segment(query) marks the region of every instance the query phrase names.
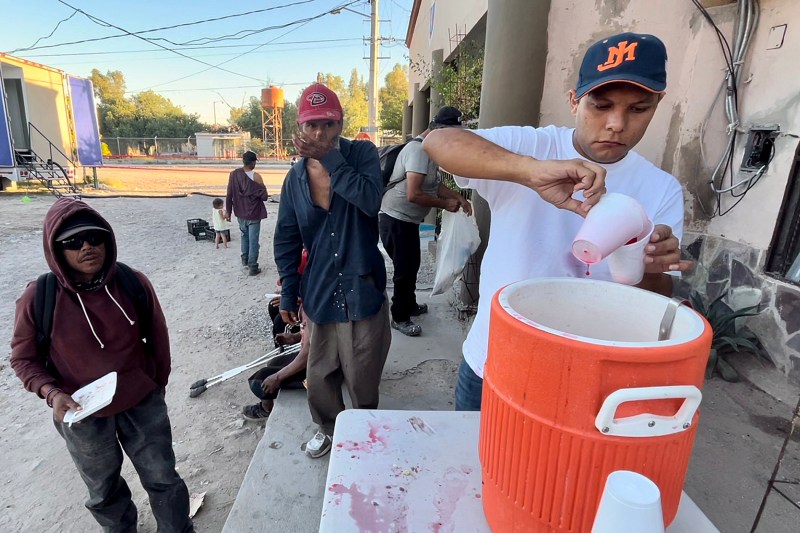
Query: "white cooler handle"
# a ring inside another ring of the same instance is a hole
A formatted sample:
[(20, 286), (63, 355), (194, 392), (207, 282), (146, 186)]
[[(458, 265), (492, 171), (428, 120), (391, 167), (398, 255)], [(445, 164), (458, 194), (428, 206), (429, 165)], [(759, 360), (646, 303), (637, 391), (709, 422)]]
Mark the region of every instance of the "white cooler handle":
[[(657, 387), (629, 388), (617, 390), (608, 396), (603, 403), (595, 420), (595, 425), (600, 432), (606, 435), (629, 437), (652, 437), (668, 435), (684, 431), (690, 428), (694, 415), (701, 402), (702, 396), (701, 392), (696, 386), (661, 386)], [(685, 399), (676, 414), (672, 416), (657, 415), (650, 413), (644, 413), (624, 418), (613, 418), (616, 412), (621, 404), (634, 401), (670, 399), (680, 399)]]

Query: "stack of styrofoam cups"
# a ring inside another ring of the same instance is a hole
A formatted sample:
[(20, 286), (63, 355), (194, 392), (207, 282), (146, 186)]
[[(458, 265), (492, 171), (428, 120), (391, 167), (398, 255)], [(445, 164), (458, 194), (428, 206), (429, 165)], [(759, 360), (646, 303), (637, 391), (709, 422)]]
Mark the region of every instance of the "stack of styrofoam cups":
[[(618, 193), (607, 193), (591, 208), (573, 242), (572, 253), (579, 260), (589, 265), (595, 264), (606, 258), (609, 258), (609, 268), (614, 281), (632, 285), (638, 283), (642, 278), (644, 271), (644, 258), (645, 248), (653, 230), (653, 226), (642, 206), (634, 198)], [(617, 253), (619, 256), (612, 259)]]
[(645, 265), (644, 263), (645, 253), (645, 247), (649, 242), (654, 228), (653, 223), (647, 220), (645, 227), (641, 233), (635, 238), (635, 242), (621, 246), (607, 257), (611, 277), (614, 282), (630, 285), (634, 285), (640, 282), (643, 278)]
[(608, 476), (592, 529), (592, 533), (620, 533), (625, 532), (648, 533), (665, 533), (660, 493), (658, 486), (646, 477), (636, 472), (621, 470), (613, 472)]

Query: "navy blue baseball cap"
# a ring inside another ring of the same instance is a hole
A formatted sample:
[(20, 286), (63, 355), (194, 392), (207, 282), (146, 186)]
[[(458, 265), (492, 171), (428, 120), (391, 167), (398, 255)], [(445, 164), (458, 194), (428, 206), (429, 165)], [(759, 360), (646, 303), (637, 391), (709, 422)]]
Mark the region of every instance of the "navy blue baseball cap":
[(610, 37), (595, 43), (587, 50), (580, 68), (579, 77), (576, 89), (576, 100), (602, 85), (618, 82), (629, 83), (655, 93), (663, 92), (666, 87), (666, 69), (667, 55), (665, 46), (661, 40), (653, 35), (627, 32)]

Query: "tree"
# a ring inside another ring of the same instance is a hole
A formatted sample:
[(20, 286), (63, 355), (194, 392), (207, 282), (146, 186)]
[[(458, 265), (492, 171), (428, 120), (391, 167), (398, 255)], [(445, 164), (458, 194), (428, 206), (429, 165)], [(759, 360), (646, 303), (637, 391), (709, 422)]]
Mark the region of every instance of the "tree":
[(407, 68), (398, 63), (394, 66), (393, 70), (386, 75), (385, 80), (385, 86), (380, 89), (380, 110), (381, 128), (390, 132), (395, 135), (399, 135), (402, 129), (403, 115), (407, 101), (408, 81)]
[(263, 134), (262, 129), (261, 102), (259, 98), (255, 97), (251, 97), (247, 103), (240, 108), (232, 108), (229, 123), (241, 131), (249, 132), (253, 138), (261, 138)]
[(128, 136), (127, 129), (121, 125), (133, 120), (135, 114), (135, 106), (125, 96), (125, 83), (123, 74), (119, 71), (109, 71), (104, 75), (97, 70), (93, 69), (90, 78), (93, 84), (95, 96), (98, 100), (98, 109), (100, 133), (105, 136)]
[(457, 107), (462, 113), (464, 121), (476, 120), (479, 116), (484, 52), (483, 47), (473, 42), (464, 42), (457, 50), (456, 57), (449, 63), (443, 64), (437, 72), (433, 72), (432, 66), (421, 59), (411, 64), (411, 68), (430, 81), (430, 86), (441, 94), (444, 105)]
[[(251, 97), (247, 104), (239, 108), (231, 108), (230, 117), (228, 121), (230, 125), (240, 131), (245, 131), (250, 132), (252, 138), (263, 138), (261, 107), (261, 102), (259, 98), (255, 97)], [(297, 117), (297, 105), (290, 102), (285, 102), (285, 106), (282, 112), (283, 135), (284, 140), (290, 140), (292, 132), (296, 131)]]
[(330, 73), (323, 74), (318, 72), (316, 81), (325, 85), (330, 89), (336, 93), (340, 98), (344, 95), (345, 89), (345, 85), (344, 80), (341, 76), (337, 76)]
[(362, 127), (368, 126), (368, 110), (367, 89), (366, 84), (358, 74), (357, 69), (352, 69), (350, 79), (343, 99), (340, 93), (340, 100), (343, 108), (344, 118), (344, 126), (342, 136), (349, 138), (353, 138), (360, 132)]
[(152, 91), (143, 91), (131, 97), (125, 97), (126, 87), (124, 77), (121, 71), (109, 71), (104, 75), (94, 68), (90, 77), (94, 87), (95, 94), (99, 101), (98, 108), (101, 134), (107, 137), (161, 137), (186, 138), (206, 129), (206, 125), (201, 122), (197, 114), (187, 114), (168, 99)]

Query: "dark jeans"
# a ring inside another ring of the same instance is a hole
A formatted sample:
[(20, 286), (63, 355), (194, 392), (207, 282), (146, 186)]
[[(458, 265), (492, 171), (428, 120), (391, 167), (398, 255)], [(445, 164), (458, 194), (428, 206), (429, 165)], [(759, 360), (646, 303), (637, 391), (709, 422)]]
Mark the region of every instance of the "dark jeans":
[(379, 217), (379, 228), (381, 240), (386, 251), (393, 262), (394, 267), (393, 282), (394, 287), (392, 299), (391, 314), (394, 321), (400, 323), (408, 321), (411, 317), (411, 313), (416, 309), (417, 305), (415, 292), (416, 288), (416, 282), (421, 260), (419, 229), (419, 224), (402, 221), (380, 212)]
[(90, 494), (85, 505), (106, 533), (124, 533), (137, 531), (137, 511), (127, 484), (120, 474), (123, 461), (123, 449), (137, 471), (142, 485), (148, 494), (158, 533), (187, 533), (195, 531), (189, 515), (189, 495), (187, 487), (176, 471), (171, 429), (164, 397), (164, 389), (158, 389), (150, 394), (136, 406), (118, 414), (107, 417), (88, 417), (70, 427), (66, 424), (54, 422), (56, 429), (66, 441), (67, 448)]
[(481, 411), (481, 406), (483, 381), (469, 366), (463, 358), (459, 368), (458, 377), (455, 392), (455, 411)]
[[(276, 373), (293, 361), (297, 354), (283, 354), (270, 361), (269, 365), (259, 370), (248, 378), (248, 383), (250, 388), (254, 395), (260, 399), (273, 399), (277, 398), (277, 393), (273, 394), (269, 394), (264, 392), (261, 386), (264, 379)], [(306, 370), (302, 369), (296, 373), (289, 376), (281, 381), (280, 389), (300, 389), (304, 387), (302, 383), (306, 378)]]
[(258, 268), (258, 261), (260, 245), (259, 243), (261, 220), (256, 220), (238, 219), (241, 236), (241, 255), (243, 262), (247, 264), (250, 269), (254, 269)]

